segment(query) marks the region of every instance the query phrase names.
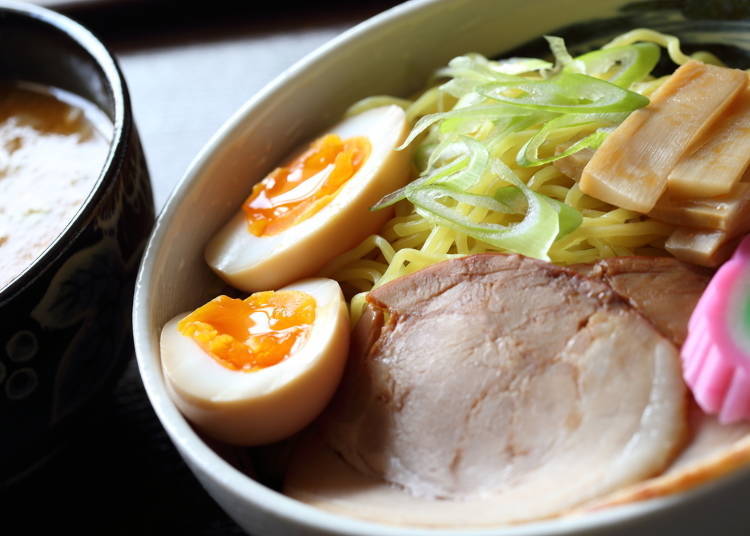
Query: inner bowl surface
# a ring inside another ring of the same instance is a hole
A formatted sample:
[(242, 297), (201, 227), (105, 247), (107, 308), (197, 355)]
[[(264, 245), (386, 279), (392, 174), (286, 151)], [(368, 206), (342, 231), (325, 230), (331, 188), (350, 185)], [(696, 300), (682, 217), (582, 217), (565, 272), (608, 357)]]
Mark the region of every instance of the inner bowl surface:
[(207, 268), (202, 253), (208, 239), (233, 213), (252, 185), (298, 144), (336, 121), (350, 104), (363, 97), (381, 94), (406, 96), (420, 89), (433, 71), (456, 55), (472, 51), (495, 57), (525, 45), (521, 50), (534, 51), (541, 35), (552, 32), (573, 40), (573, 51), (600, 45), (613, 35), (642, 25), (680, 35), (689, 42), (742, 44), (744, 27), (687, 19), (688, 10), (653, 11), (653, 3), (614, 0), (525, 2), (490, 0), (414, 0), (375, 17), (332, 41), (291, 68), (249, 101), (217, 133), (195, 160), (170, 198), (157, 223), (141, 267), (134, 304), (134, 325), (137, 357), (146, 389), (160, 420), (188, 464), (212, 496), (244, 528), (253, 534), (370, 534), (374, 535), (461, 534), (505, 535), (600, 534), (611, 535), (680, 530), (687, 534), (703, 534), (714, 526), (720, 511), (723, 534), (741, 534), (750, 521), (739, 498), (750, 491), (746, 470), (687, 493), (586, 515), (507, 528), (464, 531), (407, 529), (357, 521), (323, 512), (289, 499), (245, 475), (240, 459), (247, 453), (209, 446), (187, 423), (169, 399), (160, 373), (159, 336), (162, 325), (175, 314), (192, 308), (216, 295), (224, 285)]

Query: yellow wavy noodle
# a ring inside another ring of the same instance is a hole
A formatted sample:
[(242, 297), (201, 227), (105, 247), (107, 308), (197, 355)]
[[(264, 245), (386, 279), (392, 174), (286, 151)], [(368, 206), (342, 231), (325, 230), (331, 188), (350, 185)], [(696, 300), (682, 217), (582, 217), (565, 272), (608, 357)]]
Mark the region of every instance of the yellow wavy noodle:
[[(578, 228), (554, 242), (549, 252), (551, 261), (558, 264), (590, 263), (605, 257), (641, 254), (664, 255), (663, 243), (674, 228), (637, 213), (607, 204), (583, 194), (576, 183), (549, 164), (531, 168), (516, 165), (516, 153), (538, 129), (529, 129), (502, 136), (489, 144), (491, 157), (502, 160), (533, 190), (563, 202), (579, 211), (584, 219)], [(370, 236), (354, 249), (341, 256), (324, 269), (323, 274), (341, 282), (350, 298), (352, 319), (355, 323), (364, 308), (367, 292), (394, 279), (447, 259), (472, 254), (501, 250), (457, 231), (437, 224), (423, 217), (406, 200), (396, 204), (396, 214), (376, 235)], [(424, 115), (451, 109), (457, 100), (432, 87), (411, 101), (382, 97), (371, 98), (356, 104), (352, 109), (357, 112), (383, 103), (394, 103), (404, 107), (411, 124)], [(691, 58), (683, 54), (676, 39), (650, 30), (639, 29), (620, 36), (606, 46), (628, 45), (640, 41), (654, 42), (665, 47), (675, 63), (681, 64)], [(519, 218), (457, 203), (453, 208), (475, 222), (510, 224)], [(598, 124), (553, 133), (541, 153), (553, 151), (556, 145), (579, 139), (596, 129)], [(491, 196), (503, 183), (488, 171), (469, 192)], [(483, 121), (470, 135), (486, 142), (493, 134), (493, 122)], [(667, 77), (641, 82), (635, 89), (647, 95), (657, 88)], [(712, 54), (700, 52), (692, 55), (700, 60), (721, 64)], [(438, 123), (428, 129), (428, 137), (430, 131), (440, 127)]]
[(680, 43), (678, 38), (674, 36), (661, 33), (653, 30), (641, 28), (632, 30), (615, 38), (602, 48), (607, 48), (617, 46), (626, 46), (638, 42), (651, 42), (666, 48), (671, 60), (676, 64), (681, 65), (692, 59), (720, 66), (725, 66), (721, 60), (711, 53), (706, 51), (699, 51), (689, 56), (683, 53), (680, 47)]

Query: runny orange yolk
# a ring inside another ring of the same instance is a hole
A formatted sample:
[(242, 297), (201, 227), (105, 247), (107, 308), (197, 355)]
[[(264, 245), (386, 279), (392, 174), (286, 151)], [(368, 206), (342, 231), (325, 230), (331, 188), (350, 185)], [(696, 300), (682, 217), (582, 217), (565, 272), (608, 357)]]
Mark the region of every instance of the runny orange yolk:
[(342, 141), (337, 134), (327, 134), (314, 141), (309, 149), (286, 165), (277, 168), (254, 187), (252, 192), (243, 205), (250, 232), (257, 236), (268, 236), (277, 234), (298, 223), (314, 215), (334, 198), (341, 188), (361, 167), (369, 156), (371, 147), (366, 137), (354, 137)]
[(243, 300), (220, 296), (192, 312), (178, 323), (178, 329), (184, 335), (192, 338), (208, 353), (222, 365), (232, 370), (250, 372), (277, 364), (287, 358), (306, 341), (315, 318), (316, 300), (305, 292), (290, 290), (276, 291), (258, 292)]

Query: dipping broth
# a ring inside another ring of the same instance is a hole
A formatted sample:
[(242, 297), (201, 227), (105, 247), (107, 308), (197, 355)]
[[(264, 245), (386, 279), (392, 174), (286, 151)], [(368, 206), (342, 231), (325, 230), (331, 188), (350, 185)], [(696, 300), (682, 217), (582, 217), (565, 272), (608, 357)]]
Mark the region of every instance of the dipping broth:
[(65, 91), (29, 83), (6, 83), (0, 83), (0, 288), (6, 286), (43, 252), (63, 230), (87, 198), (105, 163), (110, 145), (112, 125), (104, 113), (86, 100)]

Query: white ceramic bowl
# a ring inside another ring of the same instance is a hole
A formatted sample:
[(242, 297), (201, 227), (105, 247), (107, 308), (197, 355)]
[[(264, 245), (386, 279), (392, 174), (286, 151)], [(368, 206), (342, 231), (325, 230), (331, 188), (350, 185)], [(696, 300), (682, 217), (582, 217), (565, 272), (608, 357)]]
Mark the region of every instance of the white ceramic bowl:
[(679, 530), (681, 534), (704, 534), (719, 528), (721, 534), (747, 534), (750, 514), (744, 505), (750, 497), (750, 477), (743, 471), (694, 491), (575, 518), (548, 521), (503, 529), (467, 531), (409, 530), (353, 520), (323, 512), (286, 497), (258, 483), (226, 461), (194, 432), (167, 395), (159, 364), (159, 337), (161, 326), (173, 316), (213, 297), (222, 285), (203, 262), (202, 251), (209, 237), (230, 217), (253, 183), (295, 146), (337, 120), (349, 104), (365, 96), (376, 94), (407, 95), (421, 88), (432, 71), (456, 55), (473, 50), (493, 57), (530, 39), (575, 22), (601, 18), (610, 20), (625, 3), (621, 0), (527, 0), (413, 0), (384, 13), (352, 29), (297, 63), (244, 105), (205, 146), (171, 196), (156, 225), (141, 267), (134, 302), (134, 333), (138, 361), (145, 387), (158, 417), (190, 468), (223, 509), (250, 533), (263, 536), (299, 534), (400, 535), (551, 535), (566, 534), (587, 535), (664, 534)]

